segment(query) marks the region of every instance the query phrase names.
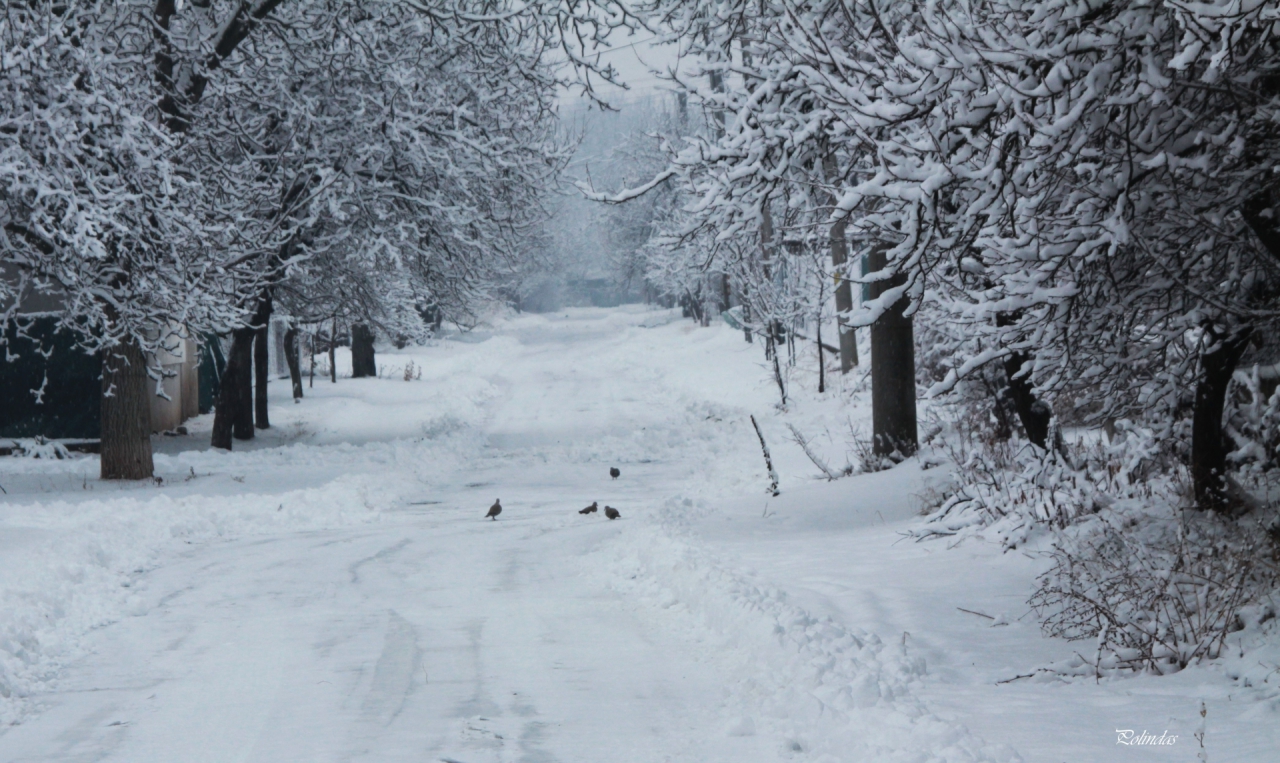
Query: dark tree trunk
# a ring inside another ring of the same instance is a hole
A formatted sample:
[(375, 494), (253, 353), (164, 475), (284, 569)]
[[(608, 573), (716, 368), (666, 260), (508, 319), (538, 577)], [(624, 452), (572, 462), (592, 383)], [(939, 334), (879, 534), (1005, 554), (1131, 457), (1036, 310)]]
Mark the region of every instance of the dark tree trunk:
[(336, 384), (337, 375), (336, 374), (336, 356), (337, 330), (336, 317), (332, 322), (329, 340), (328, 355), (331, 379), (331, 383)]
[(351, 328), (351, 350), (352, 356), (353, 378), (372, 377), (377, 377), (374, 344), (375, 334), (366, 324), (353, 324)]
[[(871, 325), (873, 434), (873, 452), (878, 455), (888, 455), (896, 451), (905, 457), (914, 454), (918, 446), (915, 377), (913, 321), (903, 314), (910, 303), (905, 295)], [(891, 288), (906, 283), (905, 275), (900, 274), (891, 279), (871, 284), (871, 297), (876, 298)], [(870, 271), (882, 270), (887, 264), (887, 255), (883, 249), (876, 249), (869, 256)]]
[[(1022, 373), (1023, 367), (1032, 357), (1022, 352), (1015, 352), (1004, 359), (1004, 368), (1009, 398), (1013, 405), (1029, 441), (1041, 448), (1049, 449), (1048, 438), (1052, 415), (1051, 407), (1036, 396), (1028, 375)], [(1001, 327), (1014, 325), (1020, 315), (1016, 313), (997, 313), (996, 325)]]
[(211, 444), (215, 448), (232, 449), (232, 439), (248, 440), (254, 437), (253, 370), (253, 352), (256, 326), (265, 325), (270, 313), (270, 299), (264, 296), (260, 301), (250, 326), (235, 330), (217, 398)]
[(1048, 404), (1037, 398), (1026, 375), (1021, 374), (1023, 366), (1030, 358), (1025, 354), (1016, 352), (1005, 358), (1004, 365), (1009, 395), (1029, 441), (1041, 448), (1048, 449), (1048, 440), (1052, 411)]
[(1245, 327), (1218, 338), (1211, 350), (1200, 355), (1200, 368), (1194, 403), (1190, 468), (1196, 504), (1199, 509), (1231, 513), (1235, 507), (1230, 495), (1226, 471), (1226, 444), (1224, 440), (1222, 422), (1226, 393), (1233, 374), (1252, 337), (1252, 328)]
[(779, 389), (780, 394), (781, 404), (784, 408), (787, 404), (787, 397), (784, 378), (782, 374), (778, 356), (779, 351), (775, 340), (772, 333), (766, 335), (766, 356), (772, 360), (775, 381)]
[(227, 379), (231, 382), (236, 391), (236, 404), (232, 421), (233, 435), (236, 439), (245, 440), (253, 439), (255, 435), (253, 416), (254, 412), (253, 395), (253, 366), (252, 361), (254, 340), (257, 333), (255, 329), (241, 329), (233, 333), (233, 346), (231, 352), (233, 356), (238, 355), (241, 362), (237, 363), (233, 374), (229, 358)]
[(815, 325), (819, 375), (818, 392), (821, 394), (825, 392), (825, 364), (821, 333), (821, 315)]
[(254, 410), (255, 426), (260, 429), (270, 428), (268, 409), (269, 359), (269, 323), (265, 321), (255, 330), (253, 354), (254, 372)]
[[(837, 274), (835, 296), (841, 365), (841, 373), (846, 374), (859, 363), (858, 359), (855, 329), (847, 325), (846, 315), (854, 308), (850, 280), (841, 273), (847, 261), (847, 242), (845, 238), (848, 220), (846, 216), (832, 225), (829, 234), (832, 265)], [(835, 154), (829, 153), (823, 160), (823, 166), (829, 182), (833, 182), (837, 172)]]
[(303, 388), (301, 375), (297, 328), (290, 324), (284, 335), (284, 344), (286, 360), (289, 370), (292, 387), (292, 395), (295, 400), (303, 398)]
[(102, 369), (102, 395), (100, 399), (100, 479), (147, 479), (153, 476), (154, 470), (150, 437), (150, 380), (146, 373), (145, 356), (135, 340), (104, 351)]
[(239, 362), (244, 362), (237, 356), (244, 353), (242, 348), (238, 348), (233, 336), (232, 346), (227, 354), (226, 362), (221, 372), (220, 383), (215, 403), (214, 420), (211, 438), (211, 447), (232, 450), (232, 434), (238, 391), (234, 379)]
[(252, 353), (255, 331), (251, 329), (239, 329), (234, 332), (216, 403), (211, 443), (212, 447), (232, 450), (232, 439), (252, 439), (254, 431), (252, 417)]

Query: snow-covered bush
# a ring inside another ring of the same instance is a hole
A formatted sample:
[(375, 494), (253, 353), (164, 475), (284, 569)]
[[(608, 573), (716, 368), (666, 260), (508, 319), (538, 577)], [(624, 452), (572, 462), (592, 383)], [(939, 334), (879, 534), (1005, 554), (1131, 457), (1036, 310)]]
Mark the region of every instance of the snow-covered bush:
[(1244, 526), (1211, 514), (1179, 509), (1147, 510), (1130, 506), (1082, 524), (1054, 545), (1054, 565), (1039, 578), (1039, 587), (1030, 602), (1040, 616), (1045, 633), (1073, 640), (1095, 639), (1097, 645), (1058, 669), (1095, 675), (1106, 670), (1123, 669), (1170, 673), (1204, 659), (1215, 659), (1222, 654), (1228, 635), (1244, 627), (1241, 608), (1259, 603), (1276, 585), (1274, 558), (1263, 551), (1269, 540), (1255, 527)]
[(887, 456), (882, 456), (875, 453), (874, 443), (871, 437), (865, 434), (861, 428), (849, 421), (846, 440), (847, 454), (852, 462), (857, 464), (857, 472), (862, 473), (869, 473), (886, 470), (906, 459), (897, 450)]
[(919, 532), (920, 537), (977, 533), (995, 536), (1008, 550), (1044, 541), (1053, 564), (1041, 574), (1030, 602), (1048, 636), (1096, 642), (1070, 660), (1045, 669), (1060, 674), (1093, 676), (1110, 670), (1139, 670), (1166, 674), (1200, 660), (1220, 657), (1228, 635), (1243, 627), (1243, 609), (1260, 606), (1277, 585), (1277, 556), (1279, 535), (1262, 515), (1271, 510), (1258, 501), (1249, 515), (1239, 520), (1193, 509), (1189, 473), (1166, 426), (1157, 430), (1122, 419), (1110, 439), (1071, 443), (1068, 453), (1039, 449), (1019, 437), (993, 438), (985, 420), (974, 426), (974, 419), (987, 416), (986, 410), (959, 415), (955, 406), (946, 448), (957, 465), (955, 489)]
[(1227, 461), (1234, 471), (1234, 477), (1238, 485), (1264, 504), (1270, 504), (1280, 493), (1280, 466), (1277, 462), (1277, 456), (1280, 452), (1280, 397), (1275, 386), (1274, 367), (1260, 368), (1256, 365), (1248, 370), (1238, 370), (1235, 375), (1232, 394), (1228, 399), (1224, 422), (1224, 429), (1233, 449), (1227, 454)]
[(1059, 450), (1046, 451), (1017, 436), (993, 437), (983, 409), (975, 413), (971, 406), (966, 412), (954, 413), (948, 424), (950, 432), (938, 442), (957, 466), (955, 491), (930, 521), (953, 533), (968, 527), (991, 527), (1009, 549), (1021, 544), (1038, 528), (1061, 530), (1122, 500), (1177, 504), (1185, 488), (1185, 470), (1158, 432), (1126, 420), (1117, 421), (1113, 438), (1073, 442)]
[(1097, 505), (1097, 492), (1084, 473), (1071, 467), (1059, 453), (1044, 451), (1022, 440), (1001, 440), (991, 439), (968, 451), (968, 457), (958, 465), (958, 487), (931, 519), (931, 523), (944, 525), (946, 534), (953, 534), (966, 528), (992, 526), (1007, 548), (1016, 548), (1038, 528), (1061, 529), (1071, 524), (1081, 516), (1094, 511)]
[(64, 459), (71, 458), (71, 453), (62, 443), (51, 441), (42, 436), (38, 436), (32, 439), (20, 439), (14, 441), (13, 455), (36, 459)]

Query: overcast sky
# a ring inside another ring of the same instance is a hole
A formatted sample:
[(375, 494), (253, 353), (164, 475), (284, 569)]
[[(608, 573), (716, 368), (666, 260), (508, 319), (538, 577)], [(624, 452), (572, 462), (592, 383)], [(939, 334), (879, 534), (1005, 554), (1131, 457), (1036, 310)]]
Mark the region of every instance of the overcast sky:
[[(618, 71), (622, 80), (630, 87), (626, 91), (606, 85), (599, 88), (602, 94), (612, 105), (619, 106), (628, 101), (649, 97), (669, 86), (651, 71), (655, 68), (664, 71), (678, 63), (677, 51), (674, 45), (657, 46), (652, 43), (653, 35), (644, 32), (630, 37), (621, 37), (615, 42), (614, 47), (601, 53), (602, 63), (612, 64)], [(571, 106), (585, 101), (577, 91), (565, 93), (562, 97), (563, 106)]]

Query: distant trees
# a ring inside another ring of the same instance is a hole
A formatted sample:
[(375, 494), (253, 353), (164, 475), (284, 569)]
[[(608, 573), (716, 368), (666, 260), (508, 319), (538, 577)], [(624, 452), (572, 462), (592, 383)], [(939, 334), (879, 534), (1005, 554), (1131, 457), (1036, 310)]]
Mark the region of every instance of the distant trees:
[(421, 315), (428, 307), (458, 316), (489, 296), (520, 254), (520, 242), (542, 218), (540, 201), (568, 157), (553, 135), (552, 79), (535, 88), (524, 73), (541, 65), (536, 59), (501, 50), (502, 38), (482, 35), (467, 38), (443, 33), (437, 21), (401, 4), (340, 3), (289, 6), (276, 12), (287, 30), (254, 47), (253, 54), (273, 69), (227, 91), (228, 113), (252, 90), (249, 113), (259, 117), (252, 124), (243, 114), (211, 138), (212, 154), (232, 154), (244, 146), (279, 144), (270, 168), (281, 173), (281, 186), (307, 176), (318, 179), (295, 244), (300, 256), (275, 279), (271, 289), (280, 308), (295, 320), (314, 324), (335, 319), (351, 327), (357, 375), (377, 374), (371, 347), (375, 328), (390, 336), (421, 337), (427, 331)]

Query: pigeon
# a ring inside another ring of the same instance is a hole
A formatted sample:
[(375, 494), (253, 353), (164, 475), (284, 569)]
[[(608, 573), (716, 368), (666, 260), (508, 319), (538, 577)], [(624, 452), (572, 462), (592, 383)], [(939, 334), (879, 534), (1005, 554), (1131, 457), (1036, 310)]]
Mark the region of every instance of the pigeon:
[(596, 512), (598, 509), (598, 502), (594, 502), (590, 505), (583, 509), (578, 512), (580, 514), (585, 515)]
[(609, 471), (611, 478), (616, 479), (620, 476), (620, 470), (616, 467), (611, 467)]
[(500, 499), (495, 499), (495, 503), (490, 508), (486, 517), (496, 521), (496, 517), (501, 513), (502, 509), (500, 503)]
[(611, 520), (620, 518), (620, 514), (618, 510), (609, 506), (605, 506), (605, 515)]

